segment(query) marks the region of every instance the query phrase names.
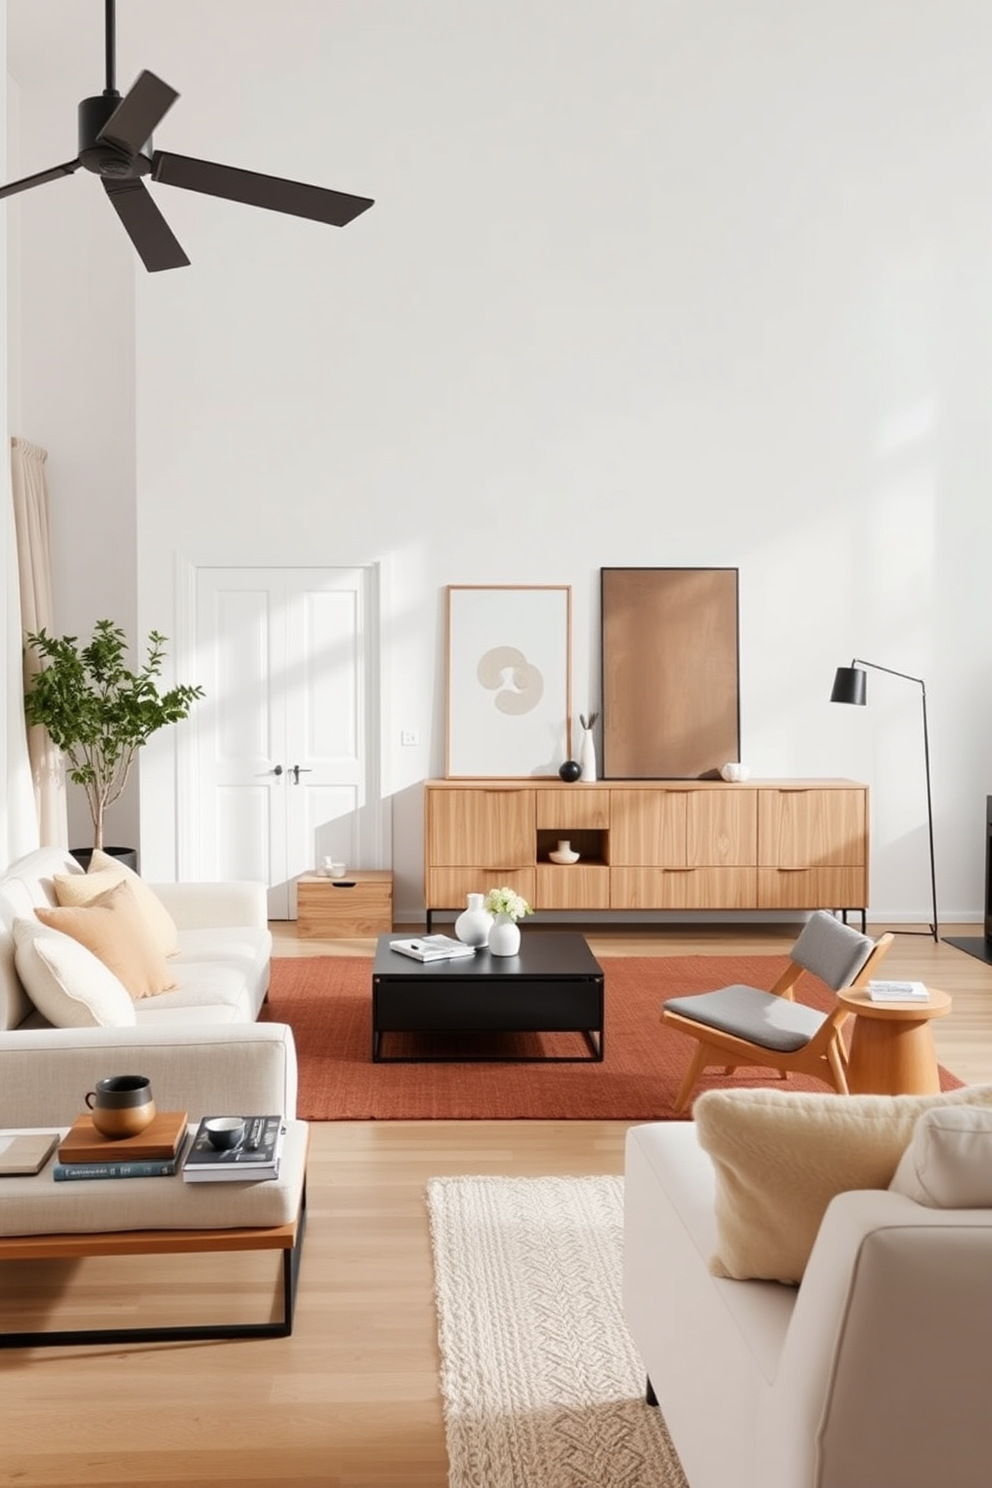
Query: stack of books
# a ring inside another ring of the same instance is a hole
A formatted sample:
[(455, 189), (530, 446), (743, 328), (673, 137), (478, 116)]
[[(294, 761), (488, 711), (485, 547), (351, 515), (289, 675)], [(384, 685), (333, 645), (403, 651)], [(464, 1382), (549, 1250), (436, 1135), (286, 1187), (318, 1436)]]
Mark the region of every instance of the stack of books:
[(238, 1181), (264, 1181), (278, 1178), (286, 1126), (285, 1120), (281, 1115), (245, 1116), (244, 1134), (236, 1146), (219, 1150), (212, 1145), (206, 1130), (206, 1121), (218, 1119), (214, 1116), (204, 1117), (200, 1122), (182, 1167), (182, 1176), (185, 1182)]
[(55, 1182), (75, 1180), (171, 1176), (179, 1171), (187, 1142), (188, 1114), (183, 1112), (159, 1112), (144, 1131), (130, 1138), (110, 1139), (95, 1129), (89, 1112), (80, 1115), (60, 1144), (52, 1173)]
[(866, 987), (871, 1001), (925, 1002), (929, 1000), (929, 993), (924, 983), (919, 981), (877, 980), (869, 980)]

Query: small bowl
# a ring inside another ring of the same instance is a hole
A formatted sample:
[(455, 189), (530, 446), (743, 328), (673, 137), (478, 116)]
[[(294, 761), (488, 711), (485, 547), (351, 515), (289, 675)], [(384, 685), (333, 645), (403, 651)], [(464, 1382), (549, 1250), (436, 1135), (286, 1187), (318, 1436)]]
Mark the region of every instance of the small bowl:
[(720, 770), (720, 774), (725, 781), (733, 783), (743, 783), (750, 777), (750, 767), (740, 762), (730, 762), (723, 765)]
[(549, 857), (552, 862), (561, 865), (566, 865), (573, 864), (579, 860), (580, 855), (577, 851), (571, 850), (553, 850), (549, 852)]
[(227, 1150), (235, 1148), (243, 1138), (246, 1123), (242, 1116), (223, 1116), (209, 1119), (203, 1124), (209, 1141), (216, 1150)]

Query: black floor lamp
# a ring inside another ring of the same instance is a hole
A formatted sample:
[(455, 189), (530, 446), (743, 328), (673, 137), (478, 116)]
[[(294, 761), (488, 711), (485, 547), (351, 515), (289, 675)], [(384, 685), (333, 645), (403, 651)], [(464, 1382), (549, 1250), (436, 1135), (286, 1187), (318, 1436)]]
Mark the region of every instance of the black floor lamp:
[[(837, 667), (830, 701), (865, 706), (867, 699), (865, 667), (917, 683), (921, 687), (929, 843), (930, 869), (932, 899), (932, 923), (929, 930), (935, 941), (939, 941), (933, 824), (926, 694), (924, 680), (874, 663), (855, 658), (849, 667)], [(927, 933), (910, 931), (905, 933)]]

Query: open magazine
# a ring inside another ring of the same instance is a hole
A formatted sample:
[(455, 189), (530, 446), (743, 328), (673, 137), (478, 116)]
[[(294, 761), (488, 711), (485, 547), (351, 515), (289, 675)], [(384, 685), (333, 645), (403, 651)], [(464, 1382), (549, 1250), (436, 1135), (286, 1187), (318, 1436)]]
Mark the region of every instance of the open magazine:
[(473, 956), (476, 948), (444, 934), (432, 934), (390, 941), (390, 949), (422, 962), (443, 960)]

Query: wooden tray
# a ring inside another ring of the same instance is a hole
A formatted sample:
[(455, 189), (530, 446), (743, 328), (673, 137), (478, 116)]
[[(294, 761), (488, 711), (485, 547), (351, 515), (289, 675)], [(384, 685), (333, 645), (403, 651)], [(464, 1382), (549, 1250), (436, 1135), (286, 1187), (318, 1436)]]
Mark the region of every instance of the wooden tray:
[(112, 1156), (114, 1160), (169, 1157), (174, 1154), (186, 1129), (188, 1118), (188, 1112), (158, 1112), (146, 1129), (136, 1136), (114, 1139), (104, 1136), (94, 1128), (91, 1114), (87, 1111), (78, 1117), (58, 1148), (59, 1160), (64, 1163), (103, 1162)]

